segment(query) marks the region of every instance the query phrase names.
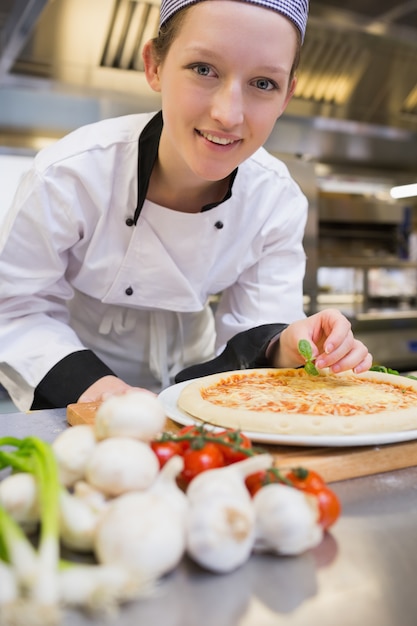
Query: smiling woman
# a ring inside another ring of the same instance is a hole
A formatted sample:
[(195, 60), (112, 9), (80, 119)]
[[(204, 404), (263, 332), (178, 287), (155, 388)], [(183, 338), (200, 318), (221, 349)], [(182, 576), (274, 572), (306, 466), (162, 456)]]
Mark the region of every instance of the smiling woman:
[[(164, 106), (164, 126), (159, 149), (159, 177), (151, 181), (149, 196), (165, 206), (175, 207), (179, 180), (183, 189), (190, 189), (186, 194), (196, 212), (214, 195), (212, 182), (223, 181), (212, 199), (220, 201), (224, 195), (226, 181), (238, 165), (248, 158), (265, 142), (292, 95), (295, 85), (292, 70), (297, 47), (296, 28), (277, 11), (267, 10), (259, 11), (259, 7), (247, 2), (213, 2), (192, 4), (179, 19), (181, 26), (169, 47), (169, 54), (161, 45), (155, 54), (153, 41), (146, 44), (144, 50), (145, 70), (148, 81), (153, 89), (162, 93)], [(177, 201), (180, 208), (184, 206), (184, 193)], [(260, 38), (265, 45), (259, 46)], [(183, 114), (178, 117), (178, 108)], [(204, 31), (199, 27), (205, 25)]]
[[(324, 311), (306, 319), (303, 310), (303, 279), (306, 260), (302, 242), (307, 215), (307, 200), (283, 164), (262, 147), (293, 94), (296, 83), (296, 71), (309, 8), (306, 0), (162, 0), (159, 36), (144, 45), (143, 56), (146, 78), (151, 88), (161, 94), (162, 111), (104, 120), (77, 130), (40, 152), (18, 188), (10, 213), (10, 227), (0, 253), (0, 380), (21, 410), (60, 407), (74, 402), (94, 401), (138, 387), (157, 392), (178, 380), (226, 370), (268, 366), (297, 366), (304, 362), (297, 349), (299, 339), (309, 339), (317, 364), (339, 371), (353, 368), (364, 372), (372, 363), (365, 345), (353, 338), (349, 322), (337, 311)], [(221, 294), (215, 314), (210, 307), (210, 297)]]

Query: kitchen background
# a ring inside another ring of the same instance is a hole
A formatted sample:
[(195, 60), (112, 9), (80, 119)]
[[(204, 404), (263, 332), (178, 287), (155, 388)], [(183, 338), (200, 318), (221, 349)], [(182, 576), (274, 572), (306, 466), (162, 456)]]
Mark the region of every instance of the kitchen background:
[[(274, 130), (265, 147), (285, 161), (311, 203), (305, 239), (308, 265), (304, 288), (306, 314), (330, 305), (341, 309), (351, 319), (355, 333), (368, 344), (376, 362), (404, 371), (417, 370), (417, 197), (394, 199), (389, 191), (395, 186), (417, 183), (417, 0), (399, 2), (391, 0), (311, 0), (309, 19), (295, 96)], [(0, 219), (5, 215), (20, 176), (39, 149), (79, 126), (107, 117), (159, 109), (159, 97), (146, 86), (140, 55), (142, 44), (156, 33), (160, 0), (0, 0)]]

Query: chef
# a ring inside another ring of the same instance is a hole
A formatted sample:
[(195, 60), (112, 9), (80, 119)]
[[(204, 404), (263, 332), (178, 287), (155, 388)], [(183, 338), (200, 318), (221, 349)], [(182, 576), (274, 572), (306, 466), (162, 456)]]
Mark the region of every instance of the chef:
[[(305, 319), (302, 304), (302, 284), (306, 262), (302, 242), (307, 213), (307, 200), (282, 163), (261, 148), (291, 98), (296, 85), (296, 71), (307, 20), (308, 0), (162, 0), (159, 35), (142, 50), (146, 77), (151, 88), (161, 94), (161, 111), (100, 121), (77, 130), (40, 152), (19, 187), (0, 234), (0, 381), (20, 410), (65, 406), (70, 402), (94, 400), (135, 387), (158, 391), (174, 382), (216, 371), (265, 365), (296, 366), (303, 362), (296, 349), (298, 338), (309, 337), (321, 364), (333, 366), (335, 371), (355, 367), (360, 372), (371, 366), (371, 357), (363, 344), (353, 338), (348, 321), (337, 311), (326, 311)], [(209, 299), (221, 295), (214, 314)]]

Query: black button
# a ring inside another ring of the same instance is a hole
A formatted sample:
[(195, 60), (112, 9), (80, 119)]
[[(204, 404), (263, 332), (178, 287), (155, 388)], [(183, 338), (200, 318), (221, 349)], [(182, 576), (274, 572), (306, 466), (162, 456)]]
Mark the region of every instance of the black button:
[(126, 295), (131, 296), (133, 293), (133, 288), (129, 286), (130, 287), (126, 288), (125, 293)]
[(131, 227), (132, 226), (134, 225), (134, 221), (133, 218), (129, 217), (130, 218), (127, 218), (125, 222), (127, 226)]
[(215, 227), (220, 230), (220, 228), (221, 230), (224, 226), (223, 222), (219, 221), (218, 221), (215, 223)]

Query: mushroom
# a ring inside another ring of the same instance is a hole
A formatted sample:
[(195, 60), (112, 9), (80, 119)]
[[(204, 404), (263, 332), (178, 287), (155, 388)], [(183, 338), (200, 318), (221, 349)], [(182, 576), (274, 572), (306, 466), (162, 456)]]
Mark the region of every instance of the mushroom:
[(72, 487), (75, 482), (84, 478), (85, 470), (86, 466), (97, 443), (93, 427), (89, 425), (83, 424), (73, 426), (63, 431), (53, 442), (52, 446), (58, 465), (60, 483), (67, 487)]
[(159, 471), (159, 463), (156, 455), (148, 444), (140, 441), (123, 437), (114, 437), (99, 442), (93, 450), (85, 471), (85, 477), (88, 483), (103, 492), (106, 496), (115, 497), (130, 491), (147, 489), (155, 480)]
[(105, 439), (111, 437), (129, 437), (148, 442), (164, 429), (166, 418), (165, 411), (160, 401), (148, 392), (144, 391), (131, 391), (124, 394), (111, 396), (102, 403), (97, 410), (95, 418), (95, 432), (98, 439)]

